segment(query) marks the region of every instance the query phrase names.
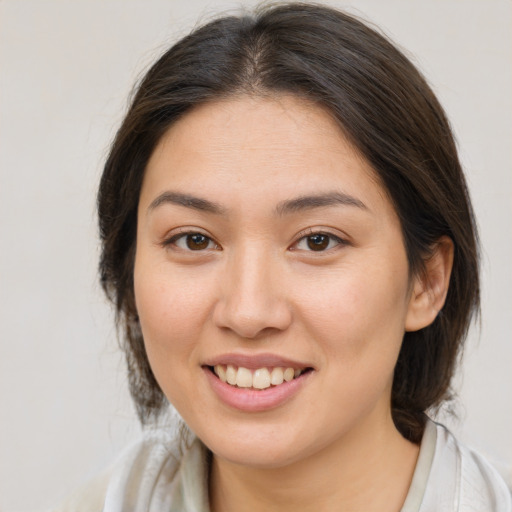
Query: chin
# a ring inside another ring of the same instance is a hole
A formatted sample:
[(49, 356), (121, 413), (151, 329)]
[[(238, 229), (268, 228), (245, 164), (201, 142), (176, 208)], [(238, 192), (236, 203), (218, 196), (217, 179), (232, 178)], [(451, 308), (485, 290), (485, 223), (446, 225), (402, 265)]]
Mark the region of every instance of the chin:
[(272, 469), (284, 467), (309, 456), (315, 451), (315, 447), (302, 436), (295, 434), (284, 428), (261, 428), (257, 425), (253, 425), (250, 429), (245, 430), (241, 429), (237, 432), (225, 432), (225, 436), (210, 435), (199, 437), (214, 455), (233, 464), (260, 469)]
[(282, 468), (291, 464), (301, 457), (297, 453), (292, 453), (290, 448), (283, 450), (283, 446), (275, 450), (271, 447), (264, 447), (253, 444), (247, 444), (246, 446), (234, 445), (228, 448), (212, 451), (215, 456), (227, 461), (232, 464), (247, 467), (258, 469), (273, 469)]

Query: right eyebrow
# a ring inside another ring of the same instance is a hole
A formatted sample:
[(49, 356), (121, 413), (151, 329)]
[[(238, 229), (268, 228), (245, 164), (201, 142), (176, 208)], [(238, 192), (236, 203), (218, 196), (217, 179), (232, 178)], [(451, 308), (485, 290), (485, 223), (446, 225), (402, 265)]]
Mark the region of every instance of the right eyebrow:
[(355, 197), (336, 191), (315, 195), (302, 196), (293, 199), (284, 201), (278, 204), (276, 208), (276, 213), (279, 215), (289, 214), (305, 210), (312, 210), (312, 209), (339, 205), (346, 206), (353, 206), (368, 211), (368, 207), (360, 200)]
[(196, 210), (220, 215), (221, 214), (225, 214), (225, 209), (218, 204), (202, 198), (178, 192), (169, 191), (165, 191), (153, 200), (147, 209), (148, 213), (165, 204), (172, 204), (182, 206)]

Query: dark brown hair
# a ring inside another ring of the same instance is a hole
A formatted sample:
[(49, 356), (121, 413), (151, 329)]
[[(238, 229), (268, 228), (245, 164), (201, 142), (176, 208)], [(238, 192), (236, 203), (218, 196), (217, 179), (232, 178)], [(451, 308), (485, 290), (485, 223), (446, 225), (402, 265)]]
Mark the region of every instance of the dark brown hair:
[(478, 242), (473, 214), (451, 129), (442, 108), (423, 77), (405, 56), (383, 36), (354, 17), (330, 8), (313, 4), (291, 3), (258, 9), (253, 15), (223, 17), (198, 28), (169, 49), (151, 68), (140, 83), (127, 114), (112, 144), (99, 189), (98, 204), (102, 251), (100, 268), (103, 287), (116, 308), (118, 321), (122, 328), (131, 391), (142, 423), (163, 411), (166, 402), (148, 363), (134, 300), (133, 275), (138, 200), (146, 164), (156, 145), (169, 126), (195, 106), (232, 95), (285, 93), (297, 95), (321, 105), (336, 119), (346, 136), (371, 165), (390, 198), (400, 218), (411, 274), (419, 273), (435, 242), (443, 236), (449, 236), (454, 244), (454, 262), (447, 299), (442, 311), (431, 325), (419, 331), (405, 333), (395, 372), (392, 393), (392, 416), (402, 435), (416, 443), (421, 439), (425, 411), (438, 405), (448, 397), (452, 375), (473, 314), (479, 307)]

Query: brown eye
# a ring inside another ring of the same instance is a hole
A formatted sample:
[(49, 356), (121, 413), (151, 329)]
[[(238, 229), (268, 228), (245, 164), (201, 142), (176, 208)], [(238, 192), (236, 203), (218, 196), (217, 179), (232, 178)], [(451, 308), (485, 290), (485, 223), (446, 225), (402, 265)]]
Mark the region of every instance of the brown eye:
[(320, 234), (316, 234), (307, 237), (307, 245), (310, 250), (315, 251), (322, 251), (328, 248), (330, 240), (330, 238), (328, 235)]
[(186, 244), (189, 249), (194, 251), (206, 249), (209, 245), (211, 241), (208, 237), (199, 233), (194, 233), (186, 235)]
[(322, 252), (334, 249), (339, 246), (347, 245), (345, 241), (339, 237), (325, 232), (316, 232), (302, 237), (293, 247), (294, 250), (308, 251), (313, 252)]
[(216, 250), (221, 249), (210, 237), (198, 232), (187, 232), (185, 233), (181, 233), (173, 236), (169, 239), (163, 242), (162, 246), (169, 248), (174, 247), (184, 251), (193, 251), (195, 252), (215, 249)]

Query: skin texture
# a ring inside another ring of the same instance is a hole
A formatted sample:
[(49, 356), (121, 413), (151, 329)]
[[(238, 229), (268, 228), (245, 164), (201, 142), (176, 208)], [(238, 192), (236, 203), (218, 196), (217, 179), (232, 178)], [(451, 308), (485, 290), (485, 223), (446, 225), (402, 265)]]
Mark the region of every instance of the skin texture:
[[(372, 169), (352, 148), (335, 122), (319, 107), (288, 95), (272, 98), (242, 96), (198, 107), (172, 126), (160, 141), (147, 167), (140, 198), (134, 279), (136, 302), (150, 364), (161, 387), (187, 423), (214, 454), (209, 491), (212, 510), (331, 510), (398, 511), (406, 496), (419, 449), (401, 437), (393, 423), (390, 409), (391, 379), (405, 329), (418, 329), (431, 323), (444, 302), (451, 265), (451, 244), (444, 240), (428, 263), (426, 276), (410, 278), (399, 219)], [(228, 354), (250, 356), (268, 354), (290, 359), (313, 369), (293, 396), (280, 406), (259, 412), (244, 412), (225, 404), (213, 390), (204, 366), (208, 360)], [(335, 193), (351, 197), (348, 202), (286, 209), (283, 203), (297, 198)], [(204, 210), (205, 203), (176, 204), (161, 195), (169, 192), (189, 195), (214, 203), (219, 211)], [(307, 237), (314, 233), (328, 234), (326, 250), (312, 251)], [(207, 236), (191, 250), (187, 244), (187, 231)]]

